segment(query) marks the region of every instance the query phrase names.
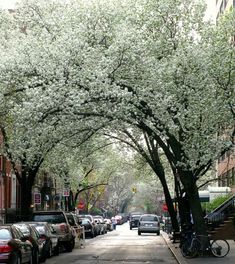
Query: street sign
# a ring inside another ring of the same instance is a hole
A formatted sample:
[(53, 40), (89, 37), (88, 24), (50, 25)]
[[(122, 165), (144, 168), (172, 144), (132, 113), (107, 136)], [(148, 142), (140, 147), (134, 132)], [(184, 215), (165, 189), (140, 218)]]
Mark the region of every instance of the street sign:
[(165, 202), (162, 206), (162, 210), (166, 212), (167, 210), (168, 212), (168, 208), (166, 203)]
[(34, 204), (41, 204), (41, 193), (34, 193)]
[(64, 197), (68, 197), (69, 195), (69, 189), (63, 189), (63, 195)]

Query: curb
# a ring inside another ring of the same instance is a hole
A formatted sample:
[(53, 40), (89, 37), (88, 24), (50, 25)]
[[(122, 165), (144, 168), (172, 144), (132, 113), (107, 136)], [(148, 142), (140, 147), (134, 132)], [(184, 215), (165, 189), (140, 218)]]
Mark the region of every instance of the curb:
[(168, 236), (165, 232), (161, 232), (162, 236), (165, 241), (165, 242), (170, 250), (172, 254), (176, 260), (178, 264), (187, 264), (187, 263), (183, 258), (180, 253), (178, 248), (179, 244), (177, 243), (173, 244), (170, 240)]

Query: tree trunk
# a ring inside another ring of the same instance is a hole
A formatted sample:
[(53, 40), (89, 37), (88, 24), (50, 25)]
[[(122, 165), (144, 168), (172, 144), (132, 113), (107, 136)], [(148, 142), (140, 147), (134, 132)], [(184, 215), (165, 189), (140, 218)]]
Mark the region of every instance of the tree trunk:
[(32, 194), (33, 180), (35, 177), (34, 175), (30, 174), (30, 172), (29, 172), (25, 170), (22, 171), (20, 187), (21, 205), (21, 213), (20, 220), (25, 221), (25, 220), (29, 220), (32, 212), (32, 206), (31, 208), (32, 202)]
[(202, 242), (203, 247), (205, 250), (208, 246), (208, 236), (206, 222), (205, 224), (203, 212), (201, 205), (198, 189), (192, 173), (193, 172), (184, 172), (182, 176), (181, 175), (181, 180), (185, 190), (188, 200), (189, 203), (192, 216), (193, 223), (194, 229), (197, 235), (201, 236), (199, 237)]
[(179, 224), (177, 218), (177, 214), (173, 204), (171, 196), (166, 182), (165, 177), (163, 178), (164, 179), (160, 178), (161, 184), (162, 184), (165, 197), (165, 199), (168, 210), (171, 220), (172, 225), (173, 233), (178, 232), (179, 232)]
[(68, 211), (70, 212), (75, 210), (74, 197), (73, 193), (70, 189), (68, 200)]

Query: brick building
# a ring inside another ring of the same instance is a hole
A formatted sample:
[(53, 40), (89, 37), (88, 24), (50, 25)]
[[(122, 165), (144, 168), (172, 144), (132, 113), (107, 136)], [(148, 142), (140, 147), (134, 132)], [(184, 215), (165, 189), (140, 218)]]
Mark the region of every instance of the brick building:
[[(218, 180), (218, 185), (222, 187), (227, 186), (231, 187), (231, 188), (235, 194), (235, 147), (229, 151), (227, 151), (224, 155), (219, 158), (217, 165), (217, 174), (219, 181)], [(222, 15), (226, 12), (230, 11), (233, 8), (235, 8), (235, 0), (213, 0), (214, 2), (214, 9), (216, 20)]]
[[(17, 208), (19, 208), (19, 187), (15, 174), (13, 173), (10, 161), (2, 154), (4, 153), (0, 153), (0, 222), (5, 222), (7, 219), (8, 215), (16, 211)], [(2, 146), (3, 142), (3, 138), (1, 134), (0, 136), (0, 146)]]

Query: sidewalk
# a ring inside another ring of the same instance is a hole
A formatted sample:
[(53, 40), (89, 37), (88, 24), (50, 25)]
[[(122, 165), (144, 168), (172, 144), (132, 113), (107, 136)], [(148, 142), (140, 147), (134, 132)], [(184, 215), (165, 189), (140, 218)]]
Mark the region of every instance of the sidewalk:
[(234, 264), (235, 262), (235, 242), (232, 240), (228, 240), (228, 241), (230, 245), (230, 251), (227, 256), (223, 258), (211, 257), (199, 257), (191, 259), (187, 259), (183, 257), (180, 251), (179, 244), (180, 243), (172, 243), (172, 242), (169, 238), (168, 234), (162, 231), (161, 232), (162, 236), (166, 242), (169, 247), (169, 248), (179, 264), (198, 264), (202, 263), (209, 264)]

